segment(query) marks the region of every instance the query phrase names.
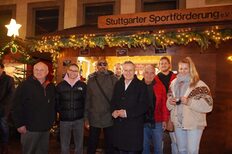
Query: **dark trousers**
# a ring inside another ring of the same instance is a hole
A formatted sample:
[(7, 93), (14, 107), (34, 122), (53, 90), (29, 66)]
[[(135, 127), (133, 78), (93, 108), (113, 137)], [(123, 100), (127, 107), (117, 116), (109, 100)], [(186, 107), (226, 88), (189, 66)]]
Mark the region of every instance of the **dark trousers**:
[(60, 136), (61, 150), (61, 154), (66, 154), (70, 153), (70, 142), (72, 133), (73, 131), (73, 136), (75, 145), (75, 149), (74, 154), (83, 154), (83, 123), (83, 119), (78, 119), (80, 120), (70, 121), (60, 121)]
[(3, 144), (8, 144), (9, 136), (9, 129), (7, 121), (7, 117), (1, 117), (0, 120), (0, 126), (1, 136), (1, 140)]
[(32, 132), (28, 131), (24, 134), (21, 134), (21, 141), (23, 152), (21, 153), (26, 154), (48, 154), (49, 138), (49, 131), (41, 132)]
[(142, 154), (142, 152), (140, 151), (126, 151), (118, 150), (113, 153), (115, 154)]
[[(87, 154), (95, 154), (96, 152), (97, 147), (99, 139), (100, 134), (101, 132), (101, 128), (97, 128), (97, 127), (90, 126), (89, 135), (88, 143)], [(105, 152), (105, 154), (113, 154), (112, 134), (112, 127), (105, 127), (107, 128), (103, 128), (104, 137), (104, 141), (105, 147), (104, 146)]]

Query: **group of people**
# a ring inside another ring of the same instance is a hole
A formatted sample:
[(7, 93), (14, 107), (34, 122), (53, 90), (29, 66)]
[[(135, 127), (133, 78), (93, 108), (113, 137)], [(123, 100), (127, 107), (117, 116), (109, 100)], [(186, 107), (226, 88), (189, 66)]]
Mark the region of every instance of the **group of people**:
[[(6, 116), (2, 115), (2, 106), (4, 106), (6, 97), (13, 100), (7, 100), (13, 102), (12, 113), (13, 120), (18, 131), (21, 135), (22, 150), (23, 154), (44, 154), (48, 153), (49, 145), (49, 131), (55, 119), (59, 119), (61, 154), (69, 154), (70, 141), (73, 133), (75, 148), (75, 154), (83, 154), (83, 143), (84, 129), (87, 129), (89, 133), (88, 137), (87, 154), (95, 154), (98, 144), (100, 135), (102, 130), (104, 135), (104, 154), (149, 154), (152, 150), (156, 154), (163, 154), (163, 138), (169, 119), (174, 125), (174, 131), (170, 132), (171, 144), (173, 154), (197, 154), (199, 151), (199, 147), (202, 134), (206, 124), (206, 113), (212, 111), (213, 101), (208, 86), (200, 79), (194, 64), (189, 56), (180, 61), (178, 65), (178, 76), (171, 71), (171, 61), (166, 57), (162, 57), (159, 62), (159, 73), (155, 74), (155, 67), (152, 65), (146, 65), (143, 72), (143, 80), (139, 80), (135, 73), (135, 64), (130, 61), (126, 61), (122, 64), (115, 65), (116, 74), (109, 70), (106, 59), (102, 59), (97, 62), (97, 71), (89, 75), (87, 83), (81, 81), (78, 65), (74, 64), (69, 65), (64, 79), (56, 86), (47, 80), (48, 71), (48, 67), (45, 63), (41, 62), (36, 63), (33, 68), (33, 75), (18, 86), (12, 98), (13, 91), (12, 80), (9, 76), (8, 85), (3, 89), (7, 91), (0, 94), (0, 108), (1, 128), (4, 128), (4, 120)], [(3, 65), (1, 63), (0, 79), (1, 87), (5, 75), (1, 69)], [(3, 145), (7, 144), (7, 137), (3, 137)], [(55, 113), (59, 113), (57, 118)]]

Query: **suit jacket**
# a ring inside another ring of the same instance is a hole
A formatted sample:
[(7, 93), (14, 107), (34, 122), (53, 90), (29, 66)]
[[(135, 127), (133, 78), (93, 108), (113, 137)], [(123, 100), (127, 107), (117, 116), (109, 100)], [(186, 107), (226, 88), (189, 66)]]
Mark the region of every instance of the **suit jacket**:
[(114, 137), (113, 141), (115, 147), (121, 150), (130, 151), (138, 151), (142, 150), (143, 146), (143, 131), (144, 117), (148, 106), (146, 102), (146, 99), (148, 95), (146, 85), (135, 77), (131, 82), (127, 89), (125, 91), (125, 87), (124, 78), (122, 77), (116, 84), (111, 102), (112, 104), (112, 113), (114, 110), (125, 109), (126, 111), (127, 117), (125, 118), (118, 118), (114, 119), (113, 132)]

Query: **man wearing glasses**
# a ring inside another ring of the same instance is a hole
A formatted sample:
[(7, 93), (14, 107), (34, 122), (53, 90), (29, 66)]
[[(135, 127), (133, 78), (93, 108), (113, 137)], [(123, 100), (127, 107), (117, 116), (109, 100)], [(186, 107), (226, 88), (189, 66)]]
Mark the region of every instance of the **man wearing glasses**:
[(61, 150), (61, 154), (66, 154), (70, 153), (69, 146), (70, 148), (71, 133), (73, 130), (73, 135), (75, 146), (75, 154), (82, 154), (83, 152), (83, 135), (84, 129), (83, 131), (84, 121), (83, 119), (84, 115), (84, 107), (86, 92), (86, 85), (84, 82), (80, 81), (79, 68), (76, 64), (71, 64), (68, 68), (64, 80), (59, 83), (56, 88), (57, 92), (57, 110), (60, 116), (60, 134)]
[(110, 102), (112, 95), (114, 86), (117, 80), (117, 78), (115, 77), (113, 72), (108, 70), (108, 65), (106, 61), (107, 60), (102, 59), (97, 62), (97, 71), (89, 76), (89, 78), (87, 84), (87, 94), (86, 98), (85, 115), (85, 125), (89, 130), (89, 134), (88, 145), (87, 154), (95, 154), (97, 147), (98, 141), (100, 134), (102, 128), (104, 133), (105, 149), (105, 153), (108, 154), (112, 154), (113, 147), (112, 144), (112, 127), (113, 123), (112, 119), (110, 106)]

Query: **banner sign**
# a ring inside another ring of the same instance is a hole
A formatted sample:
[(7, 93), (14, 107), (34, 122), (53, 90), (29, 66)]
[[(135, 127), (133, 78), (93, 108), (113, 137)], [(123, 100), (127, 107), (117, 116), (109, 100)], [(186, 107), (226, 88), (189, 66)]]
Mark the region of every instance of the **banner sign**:
[(228, 6), (206, 7), (202, 8), (186, 9), (172, 10), (164, 11), (146, 12), (131, 14), (112, 15), (106, 16), (102, 16), (98, 17), (98, 28), (116, 28), (121, 27), (142, 26), (163, 25), (178, 24), (193, 23), (206, 22), (225, 21), (232, 20), (232, 5), (226, 5)]

